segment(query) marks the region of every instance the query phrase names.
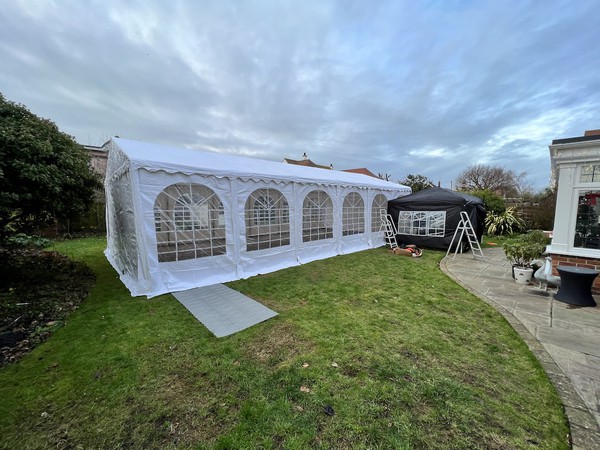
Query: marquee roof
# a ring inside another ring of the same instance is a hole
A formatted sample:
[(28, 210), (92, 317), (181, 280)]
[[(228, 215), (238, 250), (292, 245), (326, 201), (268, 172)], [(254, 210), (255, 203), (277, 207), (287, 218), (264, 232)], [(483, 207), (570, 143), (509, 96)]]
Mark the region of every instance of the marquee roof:
[(172, 147), (119, 138), (111, 139), (131, 162), (132, 169), (143, 169), (153, 172), (163, 171), (170, 173), (178, 173), (212, 175), (218, 177), (232, 177), (257, 180), (282, 182), (287, 181), (333, 185), (353, 186), (363, 188), (375, 188), (402, 193), (411, 193), (409, 187), (360, 174), (293, 165), (280, 162), (198, 150), (194, 149)]

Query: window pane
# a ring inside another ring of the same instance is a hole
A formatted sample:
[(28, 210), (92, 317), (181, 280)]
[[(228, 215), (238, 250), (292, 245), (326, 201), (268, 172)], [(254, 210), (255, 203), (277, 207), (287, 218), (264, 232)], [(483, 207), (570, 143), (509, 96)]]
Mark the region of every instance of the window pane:
[(581, 167), (580, 182), (584, 183), (591, 182), (596, 182), (600, 181), (600, 165), (585, 165)]
[(596, 249), (600, 249), (600, 206), (599, 201), (600, 195), (600, 191), (586, 191), (580, 193), (578, 200), (578, 205), (575, 229), (574, 243), (574, 247)]
[(398, 229), (398, 234), (412, 234), (411, 230), (412, 228), (412, 222), (413, 212), (408, 212), (400, 211), (399, 214), (397, 231)]

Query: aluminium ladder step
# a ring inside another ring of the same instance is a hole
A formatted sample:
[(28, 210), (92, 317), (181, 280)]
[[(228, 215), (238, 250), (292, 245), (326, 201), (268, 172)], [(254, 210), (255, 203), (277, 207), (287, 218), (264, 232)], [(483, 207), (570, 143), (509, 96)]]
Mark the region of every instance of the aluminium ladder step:
[(381, 209), (380, 212), (381, 222), (380, 231), (383, 230), (385, 235), (385, 239), (388, 246), (392, 249), (398, 248), (396, 237), (396, 232), (393, 221), (392, 221), (390, 216), (385, 209)]
[(465, 233), (470, 246), (471, 251), (474, 257), (484, 259), (484, 256), (482, 250), (471, 222), (466, 211), (461, 211), (460, 215), (461, 219), (456, 229), (446, 254), (447, 257), (451, 250), (457, 236), (460, 231), (460, 236), (456, 242), (456, 245), (453, 257), (454, 259), (463, 240)]

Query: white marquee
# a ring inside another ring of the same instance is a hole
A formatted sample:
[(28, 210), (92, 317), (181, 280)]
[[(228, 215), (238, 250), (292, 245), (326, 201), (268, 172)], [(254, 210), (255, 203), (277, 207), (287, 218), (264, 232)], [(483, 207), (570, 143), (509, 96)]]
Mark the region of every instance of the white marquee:
[(156, 295), (245, 278), (320, 259), (384, 245), (383, 235), (380, 229), (380, 209), (386, 209), (387, 200), (411, 193), (408, 187), (360, 174), (285, 164), (277, 162), (171, 147), (115, 138), (107, 143), (109, 154), (106, 180), (108, 245), (105, 254), (133, 295)]

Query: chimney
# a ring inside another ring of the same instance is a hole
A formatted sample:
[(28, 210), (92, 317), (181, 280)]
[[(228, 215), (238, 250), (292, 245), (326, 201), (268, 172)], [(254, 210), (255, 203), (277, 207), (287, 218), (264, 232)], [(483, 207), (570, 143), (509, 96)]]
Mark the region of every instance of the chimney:
[(589, 130), (585, 131), (584, 136), (593, 136), (600, 135), (600, 129), (595, 129), (597, 130)]
[(305, 151), (302, 156), (302, 159), (306, 161), (307, 159), (308, 161), (308, 157)]

